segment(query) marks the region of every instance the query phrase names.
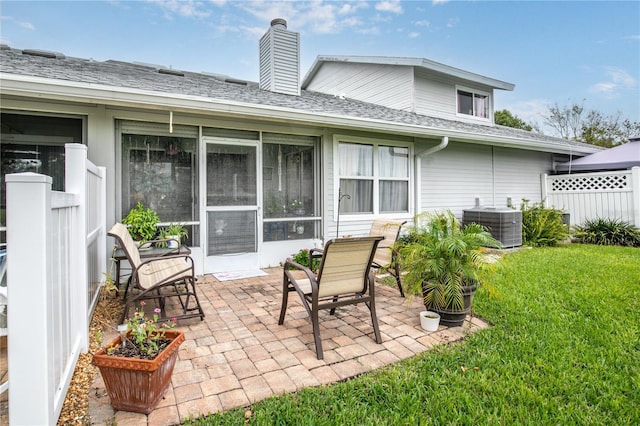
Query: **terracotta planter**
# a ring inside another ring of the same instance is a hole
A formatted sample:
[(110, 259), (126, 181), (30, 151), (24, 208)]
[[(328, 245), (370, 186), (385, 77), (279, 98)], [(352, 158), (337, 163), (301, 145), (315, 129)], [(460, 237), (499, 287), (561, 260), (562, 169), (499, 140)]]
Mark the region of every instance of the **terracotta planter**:
[[(173, 341), (154, 359), (150, 360), (110, 356), (106, 354), (106, 346), (93, 356), (93, 362), (99, 369), (105, 383), (112, 407), (117, 410), (132, 411), (147, 414), (152, 412), (163, 396), (168, 388), (178, 353), (179, 346), (185, 339), (183, 332), (175, 331), (165, 331), (165, 337)], [(109, 346), (122, 344), (121, 336), (112, 341)]]

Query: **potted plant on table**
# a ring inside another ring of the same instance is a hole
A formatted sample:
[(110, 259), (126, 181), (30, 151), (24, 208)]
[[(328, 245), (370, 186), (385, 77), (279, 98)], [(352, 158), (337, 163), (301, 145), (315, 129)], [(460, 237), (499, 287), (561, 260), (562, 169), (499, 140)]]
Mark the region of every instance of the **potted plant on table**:
[(128, 230), (134, 241), (140, 242), (140, 244), (153, 239), (157, 231), (156, 225), (159, 221), (159, 218), (156, 212), (152, 209), (144, 207), (142, 203), (138, 202), (136, 207), (130, 210), (127, 215), (123, 218), (122, 223), (128, 226)]
[(179, 247), (181, 243), (183, 238), (188, 238), (188, 233), (185, 227), (181, 224), (175, 224), (173, 223), (160, 230), (160, 239), (167, 240), (167, 246), (170, 248), (175, 248)]
[(183, 332), (171, 330), (175, 322), (158, 324), (160, 309), (156, 308), (152, 319), (145, 318), (144, 301), (141, 301), (141, 307), (127, 323), (119, 326), (120, 336), (96, 353), (93, 357), (93, 364), (98, 367), (103, 378), (113, 409), (149, 414), (157, 405), (168, 389), (180, 345), (185, 339)]
[(473, 295), (480, 284), (481, 271), (490, 269), (496, 263), (487, 254), (485, 247), (502, 247), (482, 225), (472, 224), (463, 227), (451, 211), (441, 213), (426, 213), (416, 216), (414, 223), (407, 236), (401, 238), (398, 243), (401, 263), (406, 274), (404, 281), (407, 293), (422, 296), (426, 310), (439, 313), (441, 324), (449, 326), (460, 326), (470, 312)]

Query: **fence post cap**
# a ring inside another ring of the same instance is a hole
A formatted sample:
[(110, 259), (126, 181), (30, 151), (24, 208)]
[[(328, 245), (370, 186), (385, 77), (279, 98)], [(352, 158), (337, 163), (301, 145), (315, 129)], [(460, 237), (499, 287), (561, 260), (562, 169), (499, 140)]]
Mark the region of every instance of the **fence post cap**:
[(7, 174), (5, 177), (5, 182), (40, 183), (52, 183), (52, 178), (49, 176), (31, 172), (24, 172), (20, 173)]

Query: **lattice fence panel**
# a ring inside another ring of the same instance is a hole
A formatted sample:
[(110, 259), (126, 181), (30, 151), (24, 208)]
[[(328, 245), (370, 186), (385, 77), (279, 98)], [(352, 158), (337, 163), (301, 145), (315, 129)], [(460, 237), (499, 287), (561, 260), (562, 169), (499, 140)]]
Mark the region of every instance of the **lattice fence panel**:
[(582, 225), (585, 220), (600, 218), (615, 218), (634, 224), (638, 221), (638, 211), (640, 210), (638, 180), (637, 174), (639, 170), (620, 171), (585, 173), (566, 175), (545, 176), (543, 196), (547, 205), (564, 211), (570, 214), (570, 221), (572, 225)]
[(582, 191), (599, 191), (622, 190), (629, 188), (629, 176), (626, 174), (617, 174), (613, 175), (581, 176), (577, 175), (570, 177), (565, 177), (559, 178), (551, 177), (551, 184), (550, 188), (551, 192)]

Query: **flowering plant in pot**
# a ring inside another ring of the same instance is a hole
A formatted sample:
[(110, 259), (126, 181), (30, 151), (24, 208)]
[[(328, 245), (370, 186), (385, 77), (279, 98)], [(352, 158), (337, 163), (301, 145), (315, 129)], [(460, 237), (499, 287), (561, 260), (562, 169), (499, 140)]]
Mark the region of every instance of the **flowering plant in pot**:
[(471, 308), (472, 297), (480, 282), (481, 272), (491, 270), (495, 263), (493, 259), (487, 255), (486, 247), (501, 248), (501, 243), (495, 239), (491, 235), (481, 224), (470, 224), (463, 227), (451, 211), (438, 213), (424, 213), (416, 217), (408, 235), (400, 239), (397, 245), (399, 249), (402, 268), (406, 273), (404, 283), (408, 294), (421, 295), (427, 310), (437, 312), (441, 317), (441, 324), (449, 326), (460, 326)]
[(146, 317), (144, 311), (144, 301), (141, 301), (141, 307), (127, 323), (119, 326), (120, 335), (93, 356), (93, 364), (99, 368), (113, 407), (118, 410), (131, 411), (148, 414), (156, 407), (168, 388), (177, 357), (180, 344), (185, 340), (184, 333), (172, 330), (176, 322), (158, 324), (160, 309), (155, 309), (151, 319)]

